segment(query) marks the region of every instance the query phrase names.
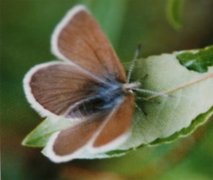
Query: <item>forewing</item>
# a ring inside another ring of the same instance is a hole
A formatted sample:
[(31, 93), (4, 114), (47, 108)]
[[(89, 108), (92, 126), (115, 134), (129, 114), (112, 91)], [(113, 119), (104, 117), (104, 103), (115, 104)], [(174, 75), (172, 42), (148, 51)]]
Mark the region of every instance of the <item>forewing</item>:
[(85, 74), (77, 68), (69, 63), (46, 63), (33, 67), (27, 74), (24, 79), (24, 87), (26, 95), (28, 100), (31, 104), (41, 115), (46, 116), (53, 114), (58, 115), (62, 115), (66, 116), (67, 111), (76, 103), (81, 101), (83, 99), (88, 98), (92, 96), (92, 92), (91, 87), (94, 87), (97, 83), (96, 81)]
[(123, 68), (119, 61), (119, 60), (110, 44), (107, 39), (102, 32), (100, 28), (93, 18), (86, 9), (82, 6), (76, 6), (70, 11), (66, 15), (56, 28), (53, 34), (52, 39), (52, 50), (55, 55), (62, 59), (70, 61), (78, 65), (92, 73), (100, 77), (101, 76), (108, 77), (109, 74), (115, 76), (119, 81), (124, 82), (126, 78), (125, 77), (125, 73)]
[[(107, 119), (104, 125), (101, 129), (93, 144), (93, 146), (94, 148), (111, 149), (111, 146), (116, 146), (116, 144), (120, 144), (122, 142), (119, 142), (125, 140), (125, 135), (127, 135), (129, 130), (131, 126), (132, 115), (134, 110), (134, 96), (130, 94), (131, 95), (126, 96), (124, 100), (119, 106), (115, 112)], [(106, 148), (103, 147), (105, 146)]]
[(92, 117), (74, 126), (61, 131), (51, 138), (45, 148), (46, 155), (52, 160), (56, 162), (61, 162), (68, 161), (74, 159), (78, 157), (78, 153), (82, 151), (82, 149), (87, 148), (91, 149), (92, 144), (92, 150), (101, 148), (105, 151), (115, 148), (126, 140), (127, 136), (126, 135), (131, 126), (132, 115), (134, 108), (133, 104), (134, 98), (133, 96), (128, 96), (112, 110), (108, 112), (100, 112), (100, 114)]

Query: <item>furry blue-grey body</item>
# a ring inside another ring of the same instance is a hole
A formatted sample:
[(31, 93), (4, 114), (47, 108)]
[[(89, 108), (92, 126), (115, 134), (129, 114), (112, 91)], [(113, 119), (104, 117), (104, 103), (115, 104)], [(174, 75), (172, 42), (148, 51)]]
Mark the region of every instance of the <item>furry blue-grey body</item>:
[(104, 112), (108, 111), (112, 109), (121, 101), (124, 94), (122, 87), (122, 83), (119, 82), (113, 79), (109, 79), (107, 84), (101, 83), (103, 84), (94, 85), (94, 87), (88, 87), (90, 92), (90, 94), (87, 99), (83, 100), (82, 103), (79, 104), (75, 107), (74, 107), (69, 115), (72, 117), (86, 116), (95, 114), (99, 112)]

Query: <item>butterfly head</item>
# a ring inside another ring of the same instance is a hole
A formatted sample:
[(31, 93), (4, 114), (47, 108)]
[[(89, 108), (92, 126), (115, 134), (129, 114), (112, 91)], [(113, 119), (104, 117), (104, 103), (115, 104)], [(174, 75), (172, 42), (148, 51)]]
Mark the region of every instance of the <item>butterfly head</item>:
[(122, 85), (122, 89), (125, 94), (132, 93), (133, 93), (133, 90), (140, 87), (141, 83), (140, 85), (140, 82), (135, 82), (131, 83), (126, 83)]

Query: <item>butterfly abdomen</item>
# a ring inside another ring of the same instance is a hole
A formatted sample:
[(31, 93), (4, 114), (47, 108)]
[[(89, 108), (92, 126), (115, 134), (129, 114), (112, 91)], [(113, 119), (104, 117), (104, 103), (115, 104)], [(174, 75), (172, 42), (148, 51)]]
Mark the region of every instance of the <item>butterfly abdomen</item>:
[(123, 90), (122, 92), (122, 87), (120, 83), (114, 83), (109, 86), (96, 86), (94, 89), (94, 93), (92, 93), (91, 97), (90, 97), (86, 99), (81, 103), (72, 109), (70, 113), (69, 112), (69, 116), (73, 117), (86, 116), (94, 115), (95, 114), (112, 110), (122, 99), (122, 98), (124, 95)]

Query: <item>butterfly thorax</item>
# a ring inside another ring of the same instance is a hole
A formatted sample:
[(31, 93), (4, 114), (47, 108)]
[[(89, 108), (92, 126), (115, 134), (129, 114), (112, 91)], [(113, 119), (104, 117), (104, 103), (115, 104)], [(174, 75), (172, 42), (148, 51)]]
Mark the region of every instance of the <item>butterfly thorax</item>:
[(75, 107), (73, 108), (69, 114), (69, 116), (74, 117), (85, 116), (89, 116), (102, 112), (106, 112), (111, 110), (123, 100), (124, 96), (126, 96), (132, 94), (132, 90), (140, 85), (138, 82), (132, 83), (126, 83), (126, 84), (119, 82), (115, 80), (112, 80), (108, 82), (110, 83), (104, 84), (99, 84), (89, 88), (91, 92), (91, 95)]
[(105, 84), (100, 84), (89, 88), (90, 90), (90, 94), (88, 97), (75, 107), (73, 108), (69, 114), (69, 116), (84, 116), (88, 116), (96, 114), (102, 112), (106, 111), (110, 111), (112, 109), (121, 101), (123, 96), (124, 96), (124, 93), (122, 89), (122, 85), (121, 83), (113, 82), (115, 83)]

